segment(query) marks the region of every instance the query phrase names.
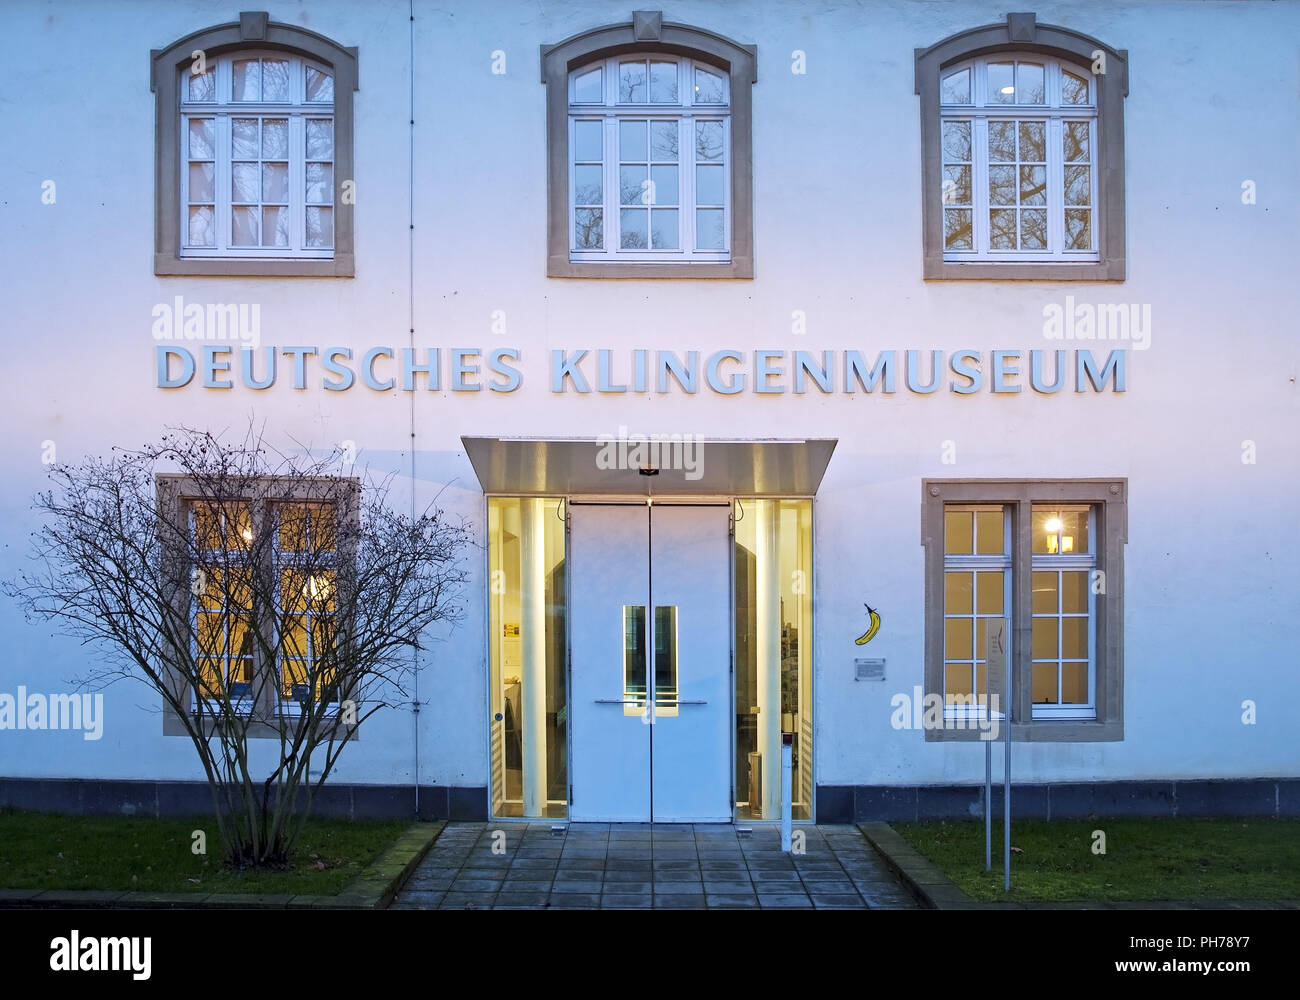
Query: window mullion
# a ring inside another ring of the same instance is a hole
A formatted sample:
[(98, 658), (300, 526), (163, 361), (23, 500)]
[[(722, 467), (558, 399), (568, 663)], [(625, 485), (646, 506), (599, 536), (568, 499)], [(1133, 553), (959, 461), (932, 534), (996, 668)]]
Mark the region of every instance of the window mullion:
[(1047, 198), (1048, 212), (1048, 251), (1054, 258), (1061, 258), (1064, 252), (1064, 210), (1063, 125), (1060, 118), (1054, 116), (1047, 121), (1046, 171), (1049, 189)]
[(972, 229), (973, 246), (977, 256), (986, 257), (989, 253), (988, 202), (988, 115), (981, 115), (972, 119), (972, 206), (973, 210)]
[(602, 122), (603, 128), (603, 163), (604, 193), (602, 201), (605, 207), (603, 213), (603, 237), (604, 255), (612, 259), (617, 255), (618, 213), (621, 199), (618, 181), (618, 130), (620, 118), (608, 111)]
[(232, 117), (228, 114), (222, 114), (216, 119), (214, 132), (216, 145), (214, 164), (216, 168), (216, 202), (215, 209), (216, 219), (217, 249), (226, 252), (230, 251), (232, 238), (231, 225), (232, 183), (231, 179), (232, 163)]

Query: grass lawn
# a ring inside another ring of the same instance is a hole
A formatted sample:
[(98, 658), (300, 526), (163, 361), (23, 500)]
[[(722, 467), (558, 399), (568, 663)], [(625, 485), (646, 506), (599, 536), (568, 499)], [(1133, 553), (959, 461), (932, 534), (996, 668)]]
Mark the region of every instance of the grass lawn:
[[(1065, 821), (1012, 821), (1011, 893), (1002, 892), (1002, 830), (1000, 822), (993, 823), (993, 872), (984, 871), (984, 822), (891, 824), (915, 849), (935, 863), (970, 896), (983, 902), (1002, 899), (1064, 901), (1300, 899), (1300, 820), (1251, 819), (1128, 819)], [(1105, 855), (1092, 853), (1095, 830), (1105, 831)]]
[[(238, 872), (225, 870), (215, 821), (210, 816), (183, 820), (117, 816), (84, 817), (0, 810), (0, 889), (24, 889), (218, 893), (337, 894), (407, 829), (408, 822), (354, 822), (322, 819), (310, 821), (298, 843), (292, 872)], [(206, 831), (207, 855), (193, 855), (191, 833), (196, 830)]]

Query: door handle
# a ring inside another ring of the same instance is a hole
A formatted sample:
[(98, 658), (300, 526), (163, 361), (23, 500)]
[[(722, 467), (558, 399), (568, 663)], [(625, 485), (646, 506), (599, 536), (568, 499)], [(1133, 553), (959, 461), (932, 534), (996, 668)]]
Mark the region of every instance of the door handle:
[(620, 698), (622, 699), (597, 699), (593, 702), (596, 704), (639, 705), (644, 703), (635, 699)]
[(708, 704), (707, 700), (677, 700), (669, 702), (665, 702), (665, 704), (670, 706), (675, 705), (704, 705)]

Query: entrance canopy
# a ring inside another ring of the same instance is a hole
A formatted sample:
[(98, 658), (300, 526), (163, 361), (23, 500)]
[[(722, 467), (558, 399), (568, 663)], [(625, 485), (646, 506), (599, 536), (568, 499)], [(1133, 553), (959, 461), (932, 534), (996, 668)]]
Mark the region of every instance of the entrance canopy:
[(732, 496), (811, 497), (816, 493), (838, 439), (761, 439), (739, 440), (706, 439), (690, 435), (622, 435), (589, 438), (461, 437), (484, 494), (652, 496)]

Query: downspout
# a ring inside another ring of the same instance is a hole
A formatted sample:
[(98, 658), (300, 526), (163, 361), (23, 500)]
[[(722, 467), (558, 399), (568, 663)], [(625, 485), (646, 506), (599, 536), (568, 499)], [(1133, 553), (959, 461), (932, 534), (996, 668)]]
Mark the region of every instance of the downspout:
[[(409, 30), (409, 123), (408, 204), (409, 208), (408, 255), (408, 345), (413, 359), (415, 350), (414, 303), (414, 96), (414, 0), (408, 0)], [(415, 817), (419, 819), (420, 758), (419, 701), (419, 649), (413, 648), (411, 653), (414, 667), (412, 700), (414, 761), (413, 772)], [(409, 396), (410, 444), (410, 513), (413, 521), (416, 515), (416, 429), (415, 402), (416, 394), (412, 392)]]

